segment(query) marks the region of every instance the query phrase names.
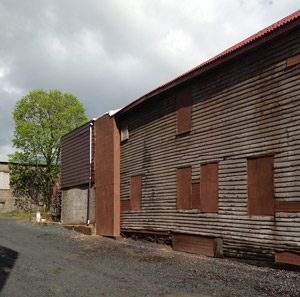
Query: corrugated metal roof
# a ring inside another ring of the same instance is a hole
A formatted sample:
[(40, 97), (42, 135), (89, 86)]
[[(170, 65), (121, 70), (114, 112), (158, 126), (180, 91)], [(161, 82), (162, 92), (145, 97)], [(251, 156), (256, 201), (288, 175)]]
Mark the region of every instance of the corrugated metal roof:
[(253, 35), (239, 43), (233, 46), (212, 58), (190, 70), (170, 81), (147, 93), (143, 96), (132, 102), (117, 112), (115, 115), (117, 115), (126, 109), (130, 109), (132, 104), (132, 107), (140, 103), (138, 102), (142, 100), (149, 96), (153, 93), (157, 92), (161, 89), (170, 85), (174, 83), (178, 80), (210, 64), (212, 64), (221, 58), (229, 55), (246, 46), (263, 37), (273, 32), (291, 22), (295, 20), (300, 18), (300, 9), (294, 13), (273, 24)]

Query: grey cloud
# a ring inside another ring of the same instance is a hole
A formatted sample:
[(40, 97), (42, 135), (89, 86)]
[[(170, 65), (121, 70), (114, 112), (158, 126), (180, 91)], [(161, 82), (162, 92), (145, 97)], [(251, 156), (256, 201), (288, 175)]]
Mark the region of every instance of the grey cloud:
[(0, 99), (1, 114), (0, 121), (0, 154), (8, 150), (13, 132), (13, 124), (11, 115), (15, 102), (32, 90), (42, 88), (47, 90), (56, 89), (76, 95), (83, 103), (87, 111), (88, 118), (95, 118), (108, 110), (122, 107), (146, 93), (215, 55), (259, 30), (298, 9), (298, 0), (275, 1), (270, 6), (268, 1), (241, 1), (237, 0), (223, 1), (187, 1), (182, 0), (164, 1), (159, 0), (143, 1), (92, 0), (88, 1), (76, 0), (29, 1), (15, 0), (1, 0), (0, 5)]

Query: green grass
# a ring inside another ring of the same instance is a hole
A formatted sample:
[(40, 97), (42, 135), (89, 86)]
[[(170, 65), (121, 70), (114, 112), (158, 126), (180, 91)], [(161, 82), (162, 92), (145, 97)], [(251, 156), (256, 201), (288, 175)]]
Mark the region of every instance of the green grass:
[[(17, 212), (13, 212), (9, 213), (0, 213), (0, 218), (2, 217), (6, 217), (19, 218), (28, 219), (30, 218), (30, 214), (29, 212), (25, 213)], [(47, 211), (40, 211), (41, 217), (41, 218), (45, 218), (49, 220), (53, 219), (52, 218), (51, 212)], [(31, 218), (35, 219), (36, 217), (36, 211), (35, 211), (31, 213)]]
[(0, 217), (12, 217), (25, 218), (29, 218), (30, 216), (30, 214), (28, 213), (17, 213), (14, 212), (10, 213), (0, 213)]

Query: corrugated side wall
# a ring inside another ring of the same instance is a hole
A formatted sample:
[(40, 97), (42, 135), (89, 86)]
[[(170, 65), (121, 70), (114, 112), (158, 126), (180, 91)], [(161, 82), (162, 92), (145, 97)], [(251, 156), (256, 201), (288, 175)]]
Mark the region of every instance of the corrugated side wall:
[[(90, 122), (89, 122), (79, 127), (67, 134), (62, 137), (61, 142), (61, 188), (66, 188), (80, 185), (89, 183), (89, 174), (90, 152)], [(93, 136), (93, 152), (92, 156), (94, 157), (94, 135)], [(92, 166), (92, 177), (94, 177), (94, 169)], [(94, 128), (92, 133), (94, 134)], [(94, 163), (92, 159), (92, 164)]]
[[(129, 140), (121, 145), (121, 200), (130, 199), (130, 176), (142, 175), (142, 211), (121, 211), (121, 229), (168, 230), (176, 232), (223, 238), (225, 256), (270, 259), (274, 259), (275, 251), (300, 251), (300, 212), (276, 212), (274, 216), (249, 216), (247, 210), (247, 157), (274, 152), (275, 201), (300, 201), (300, 63), (291, 67), (286, 67), (287, 58), (300, 52), (300, 30), (298, 29), (254, 51), (246, 54), (204, 75), (191, 83), (193, 101), (192, 112), (192, 129), (190, 134), (176, 138), (176, 111), (175, 90), (151, 102), (146, 103), (119, 118), (120, 127), (129, 124)], [(176, 168), (184, 166), (192, 166), (192, 179), (200, 179), (200, 165), (210, 162), (219, 162), (219, 213), (202, 213), (198, 210), (176, 210)]]

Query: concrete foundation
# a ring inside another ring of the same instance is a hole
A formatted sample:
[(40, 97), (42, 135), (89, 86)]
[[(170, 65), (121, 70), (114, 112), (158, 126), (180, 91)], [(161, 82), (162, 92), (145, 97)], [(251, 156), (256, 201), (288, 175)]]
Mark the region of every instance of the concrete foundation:
[[(67, 189), (62, 191), (62, 203), (61, 220), (63, 224), (87, 224), (87, 215), (88, 193), (88, 185), (82, 185), (84, 186), (79, 186)], [(89, 215), (90, 224), (95, 224), (95, 191), (93, 186), (91, 192), (90, 204)]]

